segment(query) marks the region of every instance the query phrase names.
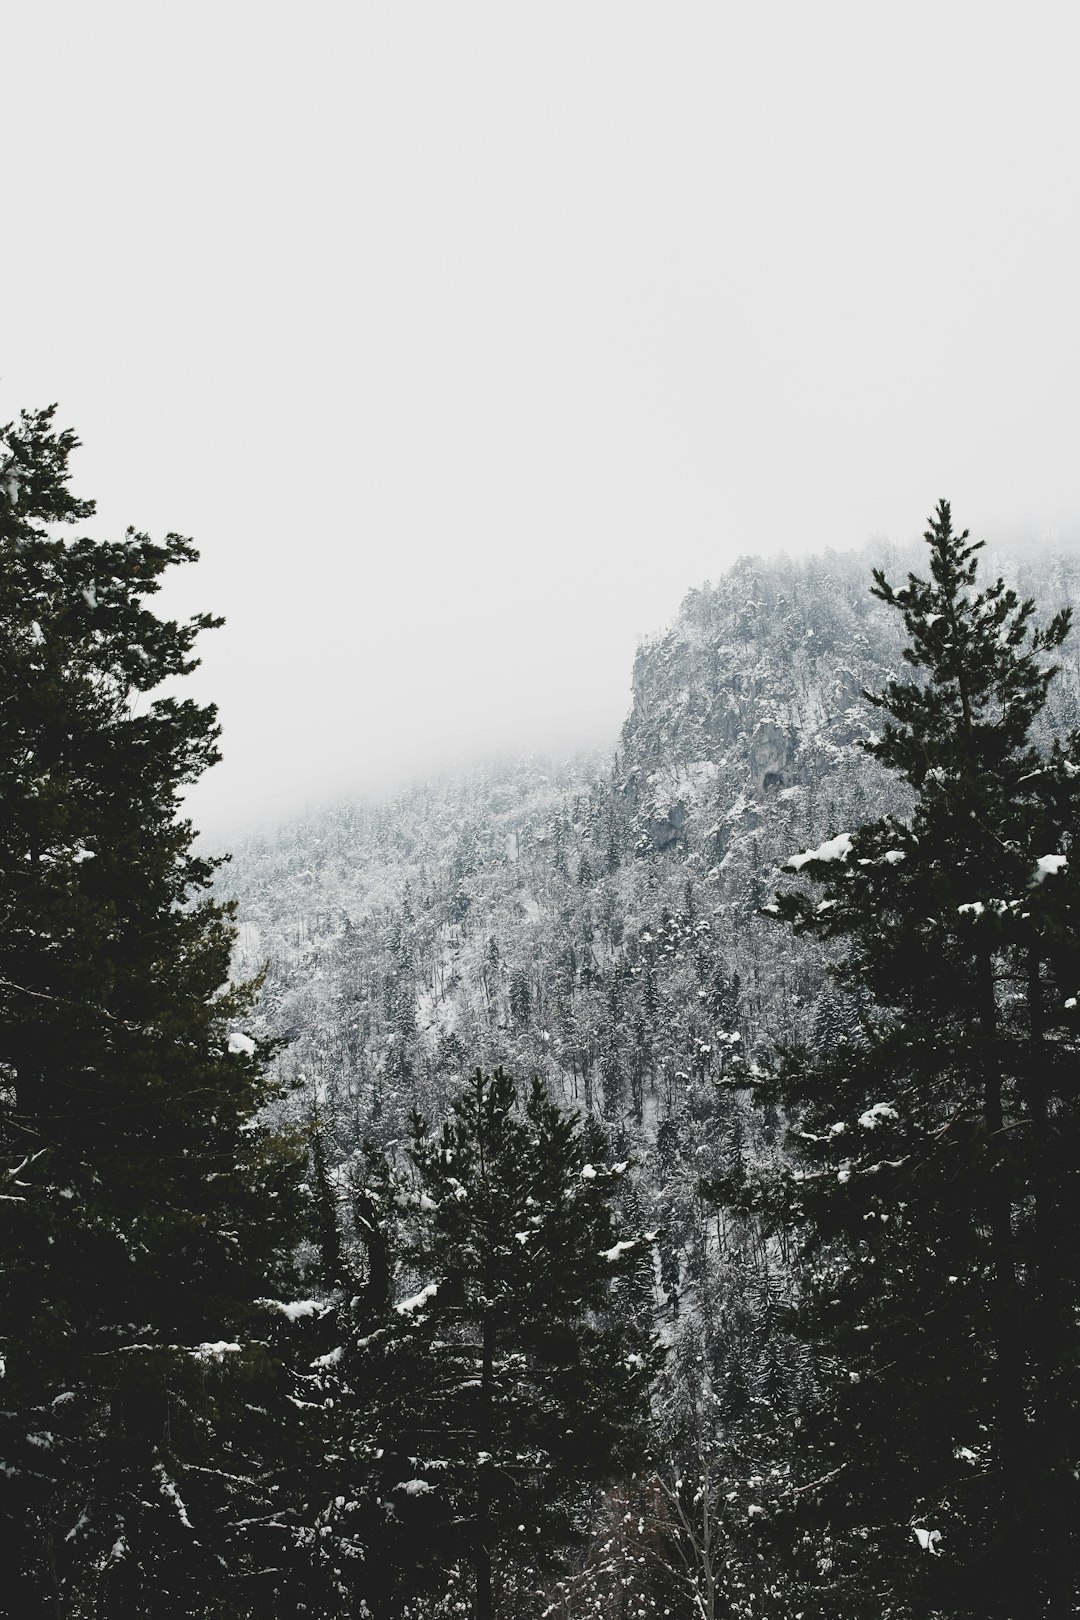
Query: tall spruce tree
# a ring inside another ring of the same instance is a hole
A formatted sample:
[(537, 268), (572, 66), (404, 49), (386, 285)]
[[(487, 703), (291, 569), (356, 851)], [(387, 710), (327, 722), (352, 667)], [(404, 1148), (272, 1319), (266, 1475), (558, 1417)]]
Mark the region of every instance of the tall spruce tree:
[(509, 1076), (477, 1072), (464, 1088), (441, 1132), (429, 1138), (419, 1128), (410, 1151), (415, 1179), (396, 1196), (407, 1213), (405, 1255), (417, 1288), (390, 1312), (390, 1337), (363, 1335), (366, 1354), (408, 1371), (394, 1403), (385, 1405), (376, 1442), (385, 1499), (396, 1503), (395, 1520), (416, 1526), (410, 1548), (413, 1564), (429, 1563), (447, 1578), (468, 1569), (476, 1620), (508, 1612), (504, 1595), (537, 1572), (554, 1551), (573, 1539), (582, 1490), (633, 1466), (643, 1444), (650, 1381), (660, 1362), (649, 1310), (620, 1311), (616, 1288), (652, 1240), (641, 1231), (619, 1238), (612, 1198), (625, 1168), (589, 1164), (576, 1120), (547, 1100), (538, 1081), (521, 1096)]
[(120, 543), (64, 537), (60, 526), (88, 519), (94, 507), (68, 492), (68, 459), (78, 441), (44, 409), (0, 430), (0, 1188), (0, 1326), (4, 1371), (0, 1420), (0, 1538), (6, 1554), (3, 1600), (13, 1613), (125, 1615), (242, 1614), (262, 1549), (237, 1524), (253, 1513), (250, 1450), (264, 1416), (269, 1370), (256, 1301), (285, 1287), (299, 1193), (293, 1150), (254, 1122), (269, 1089), (255, 1043), (234, 1031), (251, 997), (227, 985), (233, 932), (228, 908), (206, 897), (215, 863), (194, 852), (192, 826), (179, 815), (181, 791), (217, 758), (215, 710), (151, 692), (193, 668), (196, 635), (220, 622), (202, 614), (183, 624), (155, 616), (146, 604), (167, 568), (196, 558), (190, 542), (172, 534), (159, 544), (131, 530)]
[(818, 1345), (819, 1400), (802, 1429), (805, 1471), (794, 1497), (804, 1580), (804, 1615), (1026, 1617), (1072, 1615), (1075, 1591), (1077, 1288), (1077, 950), (1080, 772), (1065, 746), (1035, 742), (1054, 667), (1045, 660), (1068, 634), (1067, 612), (1036, 629), (1034, 608), (999, 580), (979, 588), (976, 544), (953, 530), (949, 505), (940, 502), (929, 528), (930, 574), (896, 590), (876, 571), (874, 594), (904, 617), (911, 673), (870, 698), (884, 716), (883, 732), (866, 747), (913, 790), (913, 812), (846, 832), (787, 863), (816, 886), (786, 893), (769, 909), (838, 947), (840, 982), (871, 999), (861, 1041), (787, 1055), (771, 1092), (788, 1110), (796, 1168), (782, 1180), (778, 1209), (799, 1235), (806, 1275), (798, 1323)]

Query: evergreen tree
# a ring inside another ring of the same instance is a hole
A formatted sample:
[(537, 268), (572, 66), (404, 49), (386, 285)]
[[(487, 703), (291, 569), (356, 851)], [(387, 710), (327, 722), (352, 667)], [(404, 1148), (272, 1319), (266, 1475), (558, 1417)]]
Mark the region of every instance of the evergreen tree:
[(807, 1615), (1062, 1617), (1073, 1612), (1076, 1488), (1076, 1062), (1080, 1052), (1069, 996), (1076, 973), (1076, 889), (1068, 866), (1078, 825), (1080, 772), (1060, 746), (1040, 755), (1033, 738), (1055, 669), (1044, 660), (1068, 634), (1067, 612), (1037, 630), (1033, 607), (999, 580), (979, 589), (976, 545), (953, 531), (948, 503), (940, 503), (929, 528), (930, 574), (896, 590), (876, 571), (874, 594), (903, 616), (912, 679), (894, 679), (871, 700), (885, 715), (883, 733), (866, 747), (914, 791), (913, 813), (841, 834), (787, 864), (820, 887), (784, 894), (771, 910), (843, 948), (839, 983), (871, 997), (861, 1039), (788, 1056), (771, 1092), (797, 1121), (790, 1137), (798, 1168), (781, 1178), (779, 1217), (795, 1225), (806, 1271), (799, 1325), (819, 1346), (820, 1399), (803, 1430), (809, 1452), (798, 1498)]
[(7, 1557), (3, 1599), (15, 1613), (240, 1614), (261, 1548), (229, 1529), (247, 1469), (236, 1464), (260, 1419), (250, 1415), (247, 1391), (272, 1384), (256, 1302), (282, 1286), (294, 1237), (299, 1185), (293, 1151), (253, 1122), (270, 1091), (256, 1044), (233, 1028), (250, 1004), (249, 992), (226, 987), (233, 934), (228, 909), (205, 897), (215, 863), (193, 852), (191, 824), (178, 817), (182, 790), (217, 758), (214, 709), (150, 692), (193, 668), (196, 634), (220, 622), (202, 614), (183, 624), (156, 617), (145, 604), (168, 567), (196, 558), (190, 542), (172, 534), (160, 545), (132, 531), (119, 543), (63, 538), (57, 526), (87, 519), (94, 508), (68, 492), (68, 459), (77, 442), (45, 409), (0, 430), (0, 999), (0, 1317), (5, 1375), (0, 1430), (0, 1535)]
[[(422, 1287), (396, 1307), (397, 1320), (409, 1334), (417, 1367), (411, 1411), (393, 1436), (396, 1465), (410, 1470), (388, 1484), (400, 1503), (423, 1510), (444, 1569), (464, 1560), (472, 1567), (477, 1620), (487, 1620), (498, 1611), (496, 1576), (506, 1585), (515, 1569), (534, 1568), (573, 1535), (572, 1502), (584, 1486), (628, 1467), (641, 1447), (649, 1382), (659, 1363), (648, 1312), (620, 1315), (611, 1291), (651, 1240), (641, 1233), (618, 1239), (611, 1199), (621, 1172), (586, 1163), (580, 1130), (571, 1117), (547, 1101), (537, 1081), (522, 1100), (502, 1070), (488, 1077), (478, 1071), (455, 1104), (453, 1115), (436, 1138), (415, 1137), (411, 1152), (416, 1174), (411, 1261)], [(439, 1523), (451, 1539), (438, 1545)]]

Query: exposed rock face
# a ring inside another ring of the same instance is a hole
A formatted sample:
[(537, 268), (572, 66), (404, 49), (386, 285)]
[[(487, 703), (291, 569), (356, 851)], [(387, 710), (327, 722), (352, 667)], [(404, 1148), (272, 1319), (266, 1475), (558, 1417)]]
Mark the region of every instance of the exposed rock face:
[(757, 726), (750, 741), (748, 759), (751, 777), (755, 790), (762, 793), (769, 786), (784, 785), (784, 773), (790, 768), (792, 751), (789, 739), (777, 724), (767, 720)]
[(688, 808), (682, 801), (676, 801), (667, 806), (662, 812), (658, 812), (651, 816), (646, 825), (647, 834), (655, 849), (662, 850), (669, 848), (676, 843), (688, 820)]
[(734, 744), (738, 740), (742, 727), (742, 716), (738, 702), (730, 690), (723, 690), (711, 702), (704, 719), (704, 729), (707, 736), (721, 743)]

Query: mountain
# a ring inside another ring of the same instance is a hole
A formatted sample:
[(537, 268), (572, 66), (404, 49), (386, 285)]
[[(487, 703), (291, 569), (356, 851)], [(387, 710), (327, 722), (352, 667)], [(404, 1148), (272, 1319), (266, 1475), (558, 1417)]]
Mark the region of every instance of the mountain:
[[(412, 1106), (437, 1115), (463, 1066), (502, 1063), (625, 1130), (651, 1138), (663, 1120), (681, 1115), (687, 1083), (720, 1075), (735, 1035), (745, 1055), (804, 1034), (823, 993), (823, 962), (759, 915), (782, 859), (873, 816), (904, 808), (898, 787), (857, 746), (876, 724), (863, 690), (878, 690), (902, 665), (898, 620), (869, 594), (871, 567), (883, 563), (894, 579), (921, 562), (917, 551), (877, 550), (792, 560), (742, 559), (715, 584), (690, 591), (672, 628), (640, 648), (634, 664), (631, 710), (612, 758), (509, 761), (424, 783), (386, 802), (331, 805), (238, 846), (222, 886), (238, 902), (240, 974), (266, 969), (259, 1029), (289, 1038), (281, 1063), (287, 1076), (303, 1074), (336, 1119), (343, 1150), (367, 1134), (383, 1141), (400, 1134)], [(1075, 561), (1035, 554), (1013, 573), (1047, 610), (1075, 594)], [(1055, 687), (1048, 728), (1061, 731), (1077, 721), (1079, 681), (1075, 659)]]
[[(697, 1481), (697, 1501), (714, 1498), (713, 1525), (741, 1522), (787, 1466), (787, 1435), (812, 1375), (806, 1347), (786, 1336), (782, 1311), (794, 1285), (783, 1238), (725, 1214), (711, 1192), (782, 1156), (782, 1119), (751, 1102), (759, 1066), (788, 1044), (809, 1038), (818, 1048), (857, 1032), (861, 1009), (828, 978), (828, 953), (762, 914), (784, 860), (877, 816), (906, 810), (904, 789), (857, 746), (879, 723), (865, 697), (902, 669), (902, 624), (869, 593), (873, 566), (896, 582), (924, 564), (921, 548), (879, 548), (800, 559), (741, 559), (716, 582), (689, 592), (672, 627), (637, 651), (630, 713), (611, 757), (512, 761), (421, 784), (387, 802), (336, 804), (239, 846), (222, 882), (239, 907), (238, 973), (266, 972), (255, 1032), (285, 1039), (278, 1061), (299, 1120), (316, 1117), (342, 1167), (369, 1142), (392, 1153), (407, 1135), (413, 1109), (437, 1124), (464, 1072), (501, 1065), (584, 1113), (596, 1162), (630, 1161), (623, 1213), (656, 1232), (654, 1295), (670, 1357), (656, 1412), (658, 1468)], [(1012, 565), (990, 558), (988, 572), (1006, 572), (1046, 615), (1078, 596), (1076, 559), (1034, 550)], [(606, 1530), (613, 1568), (645, 1567), (625, 1527), (653, 1510), (616, 1492), (595, 1504), (595, 1535)], [(1080, 665), (1069, 656), (1042, 720), (1044, 741), (1080, 723)], [(731, 1613), (767, 1588), (750, 1553), (725, 1565)], [(575, 1602), (604, 1591), (601, 1567), (587, 1560), (576, 1573)]]
[[(696, 1060), (709, 1022), (678, 1017), (684, 965), (744, 986), (736, 1023), (747, 1047), (787, 1031), (792, 1009), (816, 993), (816, 973), (805, 965), (789, 983), (764, 966), (777, 951), (777, 933), (755, 915), (778, 858), (875, 809), (889, 790), (853, 744), (873, 723), (860, 691), (879, 684), (900, 660), (896, 628), (865, 590), (870, 564), (861, 556), (832, 555), (802, 563), (743, 560), (715, 585), (691, 592), (671, 630), (639, 650), (633, 671), (633, 705), (614, 758), (510, 762), (423, 784), (385, 803), (333, 805), (240, 845), (225, 875), (225, 888), (239, 903), (241, 973), (268, 966), (261, 1012), (267, 1030), (290, 1035), (284, 1065), (322, 1087), (355, 1131), (394, 1129), (413, 1100), (435, 1109), (461, 1063), (501, 1060), (608, 1114), (656, 1121), (675, 1106), (669, 1074)], [(606, 1016), (637, 978), (646, 989), (650, 1030), (633, 1045), (633, 1024)], [(656, 998), (672, 1005), (659, 1019)]]

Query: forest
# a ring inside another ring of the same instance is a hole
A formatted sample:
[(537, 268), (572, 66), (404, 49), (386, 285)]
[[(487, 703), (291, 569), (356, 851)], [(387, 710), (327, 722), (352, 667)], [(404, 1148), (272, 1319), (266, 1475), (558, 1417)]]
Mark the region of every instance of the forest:
[(1069, 625), (1080, 587), (1076, 558), (1041, 546), (998, 563), (938, 499), (921, 544), (739, 563), (688, 594), (674, 626), (637, 652), (629, 716), (612, 755), (497, 760), (381, 799), (337, 802), (210, 853), (184, 811), (184, 792), (219, 758), (217, 712), (179, 694), (213, 614), (177, 621), (153, 612), (163, 576), (198, 557), (184, 537), (84, 538), (94, 507), (68, 487), (75, 437), (46, 408), (0, 428), (0, 1547), (0, 1612), (19, 1616), (367, 1620), (1063, 1620), (1077, 1609), (1080, 957), (1080, 669)]

